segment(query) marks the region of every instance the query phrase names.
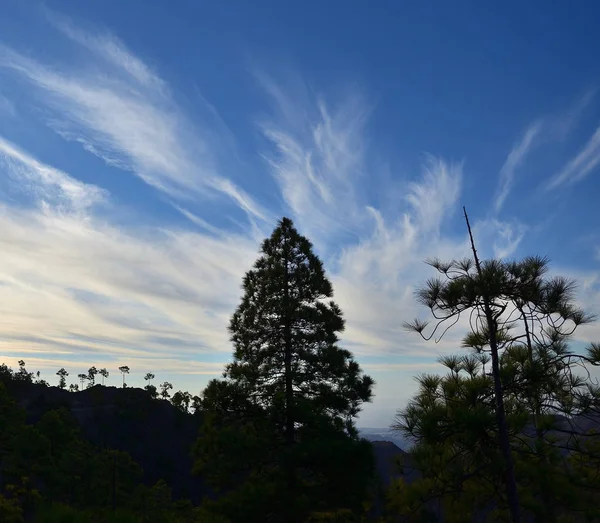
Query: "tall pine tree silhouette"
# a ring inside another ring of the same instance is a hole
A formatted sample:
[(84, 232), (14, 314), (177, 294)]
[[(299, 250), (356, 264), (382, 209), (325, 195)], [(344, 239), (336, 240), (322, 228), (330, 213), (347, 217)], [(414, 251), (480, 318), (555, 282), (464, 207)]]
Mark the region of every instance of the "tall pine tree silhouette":
[(270, 430), (281, 443), (279, 462), (286, 484), (288, 499), (294, 499), (302, 488), (298, 483), (309, 477), (314, 480), (316, 473), (307, 472), (316, 462), (306, 458), (315, 448), (315, 442), (332, 438), (345, 443), (358, 440), (354, 422), (362, 403), (370, 401), (374, 381), (363, 373), (350, 352), (338, 346), (338, 335), (345, 327), (340, 307), (332, 300), (333, 292), (331, 283), (327, 278), (321, 261), (313, 252), (310, 241), (298, 233), (290, 219), (283, 218), (270, 237), (263, 242), (261, 255), (243, 279), (244, 295), (231, 320), (229, 328), (234, 349), (233, 362), (226, 366), (223, 380), (213, 380), (203, 393), (204, 409), (235, 419), (267, 420)]

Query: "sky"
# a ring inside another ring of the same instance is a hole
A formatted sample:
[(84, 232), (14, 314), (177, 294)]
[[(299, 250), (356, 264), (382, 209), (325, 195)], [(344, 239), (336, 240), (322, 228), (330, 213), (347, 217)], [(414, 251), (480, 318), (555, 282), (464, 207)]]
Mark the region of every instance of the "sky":
[[(0, 360), (15, 367), (19, 358), (53, 384), (61, 366), (71, 372), (70, 381), (93, 365), (110, 370), (109, 384), (120, 384), (118, 366), (129, 365), (128, 385), (143, 386), (146, 372), (196, 395), (232, 359), (227, 324), (240, 299), (242, 278), (259, 254), (260, 244), (282, 216), (289, 216), (322, 258), (347, 324), (341, 342), (376, 381), (375, 400), (361, 414), (359, 426), (387, 427), (416, 390), (415, 374), (440, 371), (439, 355), (460, 352), (461, 324), (437, 344), (403, 330), (402, 322), (427, 315), (414, 301), (414, 290), (433, 274), (425, 258), (460, 259), (470, 254), (461, 207), (466, 205), (482, 257), (549, 256), (553, 273), (578, 279), (578, 302), (592, 312), (600, 313), (600, 71), (598, 63), (600, 6), (595, 2), (451, 2), (235, 1), (1, 0), (0, 29)], [(577, 330), (578, 344), (600, 339), (600, 327), (596, 324)]]

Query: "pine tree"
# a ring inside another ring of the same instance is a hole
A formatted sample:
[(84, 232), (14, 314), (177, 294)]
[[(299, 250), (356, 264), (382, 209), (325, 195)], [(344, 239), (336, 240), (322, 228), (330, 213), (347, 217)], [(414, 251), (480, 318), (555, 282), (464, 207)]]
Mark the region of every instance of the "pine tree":
[[(262, 445), (268, 462), (276, 461), (286, 488), (285, 499), (297, 501), (306, 490), (307, 478), (318, 478), (317, 468), (324, 465), (336, 451), (323, 451), (329, 442), (336, 442), (341, 448), (346, 442), (358, 440), (354, 422), (362, 403), (370, 401), (374, 382), (369, 376), (364, 375), (349, 351), (338, 347), (338, 335), (345, 327), (340, 307), (332, 300), (333, 290), (319, 258), (313, 253), (310, 241), (298, 233), (290, 219), (283, 218), (271, 236), (262, 243), (262, 254), (243, 280), (244, 295), (231, 320), (229, 328), (234, 349), (233, 362), (226, 367), (223, 380), (212, 380), (203, 393), (203, 407), (215, 424), (251, 427), (252, 437), (270, 437), (270, 443)], [(209, 464), (210, 457), (204, 456), (203, 465)], [(332, 472), (336, 466), (332, 463), (327, 463)], [(315, 457), (318, 453), (321, 457), (321, 464)], [(330, 491), (336, 490), (330, 483)]]
[(83, 386), (85, 381), (88, 379), (88, 375), (83, 373), (78, 374), (78, 376), (81, 383), (81, 390), (83, 390)]
[(126, 388), (125, 377), (126, 374), (129, 374), (130, 370), (130, 369), (128, 366), (124, 365), (125, 366), (121, 366), (117, 369), (122, 373), (123, 382), (122, 383), (123, 388)]
[(167, 399), (171, 396), (169, 391), (173, 389), (173, 385), (169, 382), (164, 381), (160, 386), (161, 391), (159, 396), (163, 399)]
[(152, 381), (155, 377), (155, 375), (154, 374), (149, 372), (144, 376), (144, 380), (148, 382), (148, 383), (144, 388), (150, 395), (152, 398), (156, 398), (158, 394), (158, 392), (156, 386), (152, 385)]
[(230, 323), (231, 338), (234, 345), (234, 362), (227, 366), (225, 373), (227, 378), (243, 386), (258, 404), (271, 407), (276, 403), (275, 399), (283, 395), (283, 415), (286, 444), (292, 445), (295, 440), (296, 424), (305, 423), (317, 413), (328, 416), (338, 426), (354, 434), (353, 418), (358, 414), (360, 404), (371, 399), (372, 378), (363, 375), (349, 352), (338, 347), (338, 334), (345, 328), (340, 308), (330, 299), (333, 294), (332, 285), (325, 275), (322, 263), (312, 251), (311, 242), (297, 232), (291, 220), (284, 218), (269, 239), (265, 240), (262, 247), (263, 254), (244, 278), (244, 296)]
[(98, 372), (102, 377), (102, 383), (103, 387), (105, 383), (105, 379), (109, 377), (109, 371), (105, 368), (103, 368), (98, 371)]
[(62, 368), (56, 373), (59, 377), (59, 388), (64, 389), (66, 388), (66, 377), (69, 375), (66, 369)]
[[(567, 341), (577, 328), (593, 319), (574, 304), (574, 282), (560, 277), (545, 277), (548, 267), (548, 259), (530, 256), (519, 261), (487, 260), (479, 261), (465, 211), (474, 259), (446, 262), (435, 260), (428, 261), (442, 276), (428, 281), (417, 293), (418, 300), (430, 310), (436, 322), (429, 334), (425, 334), (429, 322), (417, 320), (405, 325), (428, 339), (441, 332), (440, 337), (463, 315), (469, 315), (471, 331), (463, 340), (463, 346), (492, 361), (491, 390), (485, 392), (497, 416), (494, 424), (486, 423), (496, 433), (501, 459), (499, 464), (507, 498), (498, 504), (507, 504), (513, 522), (519, 522), (522, 505), (514, 466), (515, 456), (523, 457), (524, 453), (532, 453), (537, 461), (537, 470), (552, 471), (553, 444), (544, 434), (564, 417), (597, 414), (600, 391), (588, 381), (576, 375), (588, 365), (598, 365), (597, 345), (591, 345), (586, 354), (577, 355), (568, 350)], [(439, 426), (450, 426), (430, 414), (447, 409), (448, 386), (455, 392), (459, 386), (458, 375), (465, 368), (462, 362), (455, 358), (445, 361), (453, 374), (444, 384), (442, 402), (433, 400), (430, 392), (440, 386), (440, 377), (430, 377), (421, 382), (421, 393), (401, 416), (399, 427), (410, 434), (426, 413), (431, 434), (441, 434)], [(536, 511), (537, 520), (551, 523), (557, 520), (555, 506), (556, 492), (552, 484), (540, 480), (533, 483), (540, 488), (538, 496), (542, 501), (542, 508)], [(515, 453), (514, 420), (532, 423), (536, 443)], [(484, 369), (477, 377), (469, 371), (470, 381), (462, 382), (461, 386), (486, 388), (486, 375)], [(569, 434), (577, 440), (577, 431), (569, 429)], [(472, 408), (467, 415), (472, 418), (475, 412)], [(467, 368), (475, 369), (473, 359)], [(485, 405), (478, 399), (478, 408)], [(460, 441), (468, 441), (462, 435)], [(488, 448), (487, 457), (492, 456)]]
[[(582, 357), (590, 365), (600, 364), (599, 345), (591, 344), (582, 356), (570, 352), (561, 339), (551, 347), (535, 342), (531, 357), (525, 345), (515, 344), (505, 349), (500, 358), (500, 368), (506, 402), (506, 414), (510, 445), (514, 455), (517, 486), (524, 520), (539, 523), (550, 523), (564, 521), (596, 521), (600, 513), (594, 498), (600, 486), (600, 457), (599, 434), (589, 429), (598, 426), (600, 389), (580, 365)], [(479, 520), (493, 508), (489, 521), (504, 521), (508, 516), (503, 486), (502, 456), (498, 448), (493, 379), (483, 369), (487, 354), (447, 355), (439, 359), (447, 371), (445, 375), (424, 374), (417, 377), (418, 392), (398, 415), (395, 427), (416, 443), (405, 458), (405, 472), (418, 471), (420, 476), (411, 482), (396, 480), (390, 492), (391, 507), (397, 515), (424, 520), (426, 514), (440, 510), (439, 518), (449, 523)], [(535, 413), (541, 397), (541, 412)]]
[(98, 369), (94, 366), (92, 366), (88, 371), (88, 380), (89, 384), (88, 387), (91, 387), (95, 385), (95, 378), (98, 373), (99, 373)]
[(25, 381), (31, 383), (33, 382), (33, 378), (34, 374), (32, 372), (28, 372), (26, 368), (25, 361), (23, 360), (18, 360), (19, 370), (14, 374), (14, 378), (21, 381)]

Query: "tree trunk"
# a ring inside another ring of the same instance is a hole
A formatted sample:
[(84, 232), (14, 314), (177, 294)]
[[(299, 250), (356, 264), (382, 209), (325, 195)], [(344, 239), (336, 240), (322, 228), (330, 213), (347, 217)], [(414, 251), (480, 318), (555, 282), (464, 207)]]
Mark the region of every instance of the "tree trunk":
[(290, 304), (289, 287), (289, 259), (290, 255), (287, 241), (287, 237), (284, 244), (284, 279), (283, 308), (284, 314), (283, 318), (284, 338), (284, 363), (285, 385), (285, 402), (286, 406), (285, 425), (285, 440), (288, 448), (287, 481), (288, 493), (290, 496), (290, 500), (293, 499), (296, 485), (296, 476), (292, 453), (292, 448), (295, 442), (294, 398), (292, 368), (292, 334), (291, 330), (293, 318)]
[(492, 365), (492, 372), (494, 384), (494, 391), (496, 406), (496, 415), (498, 427), (498, 437), (500, 450), (505, 463), (504, 479), (508, 506), (512, 523), (520, 523), (520, 508), (514, 470), (514, 466), (510, 447), (510, 443), (503, 396), (503, 390), (501, 381), (496, 326), (496, 322), (493, 316), (488, 293), (482, 277), (482, 271), (475, 246), (466, 208), (463, 208), (467, 225), (476, 267), (482, 286), (482, 295), (484, 303), (484, 310), (489, 330)]
[[(546, 452), (543, 432), (540, 426), (541, 414), (540, 397), (534, 397), (534, 424), (538, 446), (539, 456), (545, 464), (548, 464), (548, 457)], [(536, 523), (556, 523), (557, 519), (553, 507), (553, 500), (545, 485), (541, 485), (541, 492), (543, 508), (542, 509), (543, 514), (538, 514), (536, 517)], [(533, 345), (527, 317), (523, 309), (519, 308), (524, 323), (528, 352), (529, 363), (533, 368)]]

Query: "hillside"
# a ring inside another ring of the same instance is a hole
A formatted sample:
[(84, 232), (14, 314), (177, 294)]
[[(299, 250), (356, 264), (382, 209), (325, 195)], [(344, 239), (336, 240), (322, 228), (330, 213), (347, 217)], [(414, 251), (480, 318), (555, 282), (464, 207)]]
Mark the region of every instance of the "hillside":
[(359, 429), (360, 436), (372, 442), (378, 441), (389, 442), (393, 443), (402, 450), (408, 451), (412, 445), (412, 442), (407, 439), (400, 433), (384, 427), (378, 428), (364, 427)]
[[(100, 449), (115, 449), (127, 453), (141, 468), (141, 482), (150, 488), (162, 480), (172, 489), (173, 500), (188, 500), (198, 506), (205, 496), (214, 497), (201, 477), (192, 474), (193, 460), (190, 452), (202, 425), (202, 415), (184, 412), (167, 400), (152, 398), (147, 391), (137, 388), (120, 388), (98, 385), (76, 392), (20, 380), (4, 379), (3, 383), (10, 395), (23, 410), (26, 424), (31, 425), (39, 424), (47, 414), (65, 408), (75, 420), (85, 441)], [(375, 460), (377, 478), (384, 489), (390, 486), (392, 479), (401, 477), (410, 484), (420, 476), (411, 466), (410, 455), (391, 441), (384, 441), (385, 432), (375, 433), (363, 428), (362, 436), (370, 440)], [(587, 430), (600, 427), (597, 417), (581, 417), (569, 421), (564, 419), (558, 427), (564, 429), (574, 425)], [(566, 434), (550, 430), (550, 436), (563, 441), (566, 448), (569, 444)], [(8, 423), (0, 431), (0, 442), (5, 440), (9, 430)], [(383, 497), (375, 503), (376, 512), (380, 513), (383, 509)], [(428, 503), (433, 513), (439, 514), (439, 508), (432, 503)], [(473, 521), (484, 521), (484, 513), (478, 513)], [(104, 499), (108, 499), (109, 484), (105, 483)], [(525, 436), (533, 436), (532, 431), (526, 431)]]
[[(198, 504), (204, 495), (210, 495), (210, 490), (201, 479), (191, 473), (193, 462), (190, 451), (197, 438), (202, 421), (200, 414), (184, 413), (166, 400), (152, 398), (145, 390), (137, 388), (119, 388), (99, 385), (77, 392), (71, 392), (55, 387), (20, 381), (8, 381), (6, 386), (26, 413), (27, 424), (37, 423), (47, 412), (64, 407), (73, 415), (82, 431), (82, 435), (93, 445), (125, 451), (140, 465), (143, 471), (143, 482), (150, 486), (162, 479), (173, 489), (173, 498), (188, 499)], [(407, 454), (392, 442), (382, 441), (373, 441), (372, 446), (375, 457), (378, 475), (386, 486), (393, 477), (399, 477), (396, 465), (397, 458)], [(411, 480), (414, 474), (407, 474)]]
[(97, 385), (83, 391), (73, 392), (37, 384), (15, 381), (8, 384), (9, 390), (25, 410), (28, 424), (36, 423), (49, 411), (64, 407), (73, 415), (81, 429), (83, 437), (95, 446), (125, 451), (142, 467), (144, 484), (151, 485), (162, 479), (171, 487), (175, 498), (189, 499), (197, 504), (208, 491), (201, 479), (191, 474), (192, 464), (190, 449), (197, 436), (201, 421), (201, 417), (182, 412), (166, 400), (154, 399), (144, 390), (137, 388), (120, 388)]

